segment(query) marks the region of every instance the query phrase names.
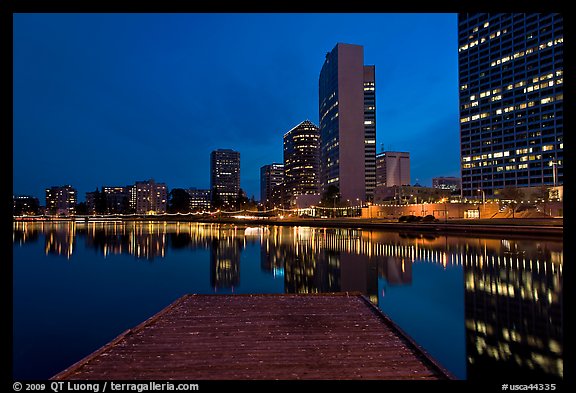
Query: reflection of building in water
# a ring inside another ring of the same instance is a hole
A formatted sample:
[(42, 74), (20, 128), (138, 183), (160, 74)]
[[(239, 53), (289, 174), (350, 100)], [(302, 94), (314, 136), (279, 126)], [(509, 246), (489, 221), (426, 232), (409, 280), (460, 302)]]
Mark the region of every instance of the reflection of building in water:
[(142, 258), (152, 260), (156, 257), (164, 257), (167, 243), (166, 236), (166, 231), (163, 225), (149, 223), (140, 225), (128, 226), (120, 222), (116, 223), (91, 223), (86, 226), (86, 246), (92, 248), (99, 250), (106, 256), (110, 254), (121, 254), (125, 253), (133, 255), (138, 258)]
[(213, 238), (210, 250), (210, 278), (211, 286), (216, 290), (220, 288), (233, 288), (239, 285), (240, 279), (240, 264), (241, 242), (239, 239), (231, 237), (229, 238)]
[(412, 283), (412, 262), (409, 258), (401, 257), (390, 256), (379, 258), (379, 267), (378, 265), (379, 276), (385, 279), (389, 285), (403, 285)]
[(76, 228), (76, 224), (70, 221), (69, 223), (52, 225), (46, 228), (45, 237), (45, 251), (46, 255), (50, 254), (66, 256), (68, 258), (70, 258), (73, 252)]
[(261, 270), (264, 272), (273, 274), (275, 276), (283, 276), (285, 263), (287, 256), (286, 248), (278, 245), (268, 237), (262, 239), (260, 247), (260, 252)]
[(315, 293), (340, 292), (340, 265), (339, 256), (335, 253), (327, 250), (316, 253), (307, 248), (300, 248), (292, 249), (288, 246), (286, 249), (285, 278), (285, 293)]
[(33, 223), (23, 222), (13, 222), (13, 243), (17, 243), (21, 245), (30, 242), (36, 242), (39, 238), (40, 228), (37, 224)]
[(550, 250), (544, 245), (531, 242), (511, 242), (503, 240), (501, 254), (482, 256), (464, 263), (465, 285), (465, 298), (466, 340), (468, 363), (468, 379), (477, 380), (488, 376), (495, 377), (495, 373), (507, 381), (511, 378), (524, 378), (528, 375), (539, 380), (563, 377), (562, 258), (558, 251)]
[(320, 235), (318, 230), (306, 227), (271, 227), (268, 239), (264, 240), (263, 245), (266, 249), (269, 256), (275, 260), (268, 265), (283, 266), (285, 290), (286, 293), (309, 293), (336, 292), (340, 291), (340, 262), (337, 253), (313, 246)]
[(376, 258), (362, 254), (340, 253), (340, 273), (341, 291), (344, 292), (348, 291), (351, 292), (355, 291), (360, 292), (369, 297), (372, 302), (378, 304), (378, 266)]

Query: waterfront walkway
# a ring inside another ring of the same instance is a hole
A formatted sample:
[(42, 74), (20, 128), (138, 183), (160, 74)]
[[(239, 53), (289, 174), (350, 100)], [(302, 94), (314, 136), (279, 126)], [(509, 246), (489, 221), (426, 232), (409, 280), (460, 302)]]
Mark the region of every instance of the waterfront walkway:
[(52, 378), (58, 380), (76, 379), (93, 380), (101, 379), (114, 380), (128, 379), (149, 380), (184, 379), (191, 380), (226, 379), (279, 380), (308, 379), (366, 379), (423, 380), (452, 378), (449, 374), (361, 294), (338, 294), (298, 295), (186, 295), (135, 328), (127, 331), (100, 349)]

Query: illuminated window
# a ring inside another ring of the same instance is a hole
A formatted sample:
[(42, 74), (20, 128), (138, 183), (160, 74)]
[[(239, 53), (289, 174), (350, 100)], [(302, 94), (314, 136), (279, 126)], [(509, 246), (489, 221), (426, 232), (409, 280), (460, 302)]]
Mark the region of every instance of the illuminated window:
[(553, 150), (553, 145), (546, 145), (542, 147), (542, 151), (548, 151)]

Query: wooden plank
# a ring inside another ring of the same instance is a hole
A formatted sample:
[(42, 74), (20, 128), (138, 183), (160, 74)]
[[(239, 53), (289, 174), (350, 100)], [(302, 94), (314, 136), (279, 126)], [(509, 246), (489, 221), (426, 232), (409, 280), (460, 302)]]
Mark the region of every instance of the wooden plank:
[(442, 379), (454, 378), (365, 297), (357, 293), (310, 295), (185, 295), (138, 326), (125, 332), (103, 347), (52, 378), (56, 380), (73, 379), (143, 379), (152, 380), (185, 379), (201, 380), (210, 379)]

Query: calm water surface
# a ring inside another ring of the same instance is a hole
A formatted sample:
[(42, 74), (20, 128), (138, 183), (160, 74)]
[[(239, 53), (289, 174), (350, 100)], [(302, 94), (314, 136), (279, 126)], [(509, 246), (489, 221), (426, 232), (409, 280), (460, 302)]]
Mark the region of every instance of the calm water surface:
[(128, 222), (78, 224), (64, 223), (15, 223), (13, 233), (14, 331), (13, 358), (15, 379), (47, 379), (100, 347), (127, 329), (133, 327), (186, 293), (211, 294), (301, 293), (361, 291), (457, 378), (470, 380), (492, 378), (510, 382), (514, 376), (532, 375), (536, 381), (552, 381), (563, 377), (563, 346), (562, 281), (563, 245), (560, 240), (508, 239), (428, 235), (420, 236), (372, 230), (272, 226), (260, 228), (219, 224)]

